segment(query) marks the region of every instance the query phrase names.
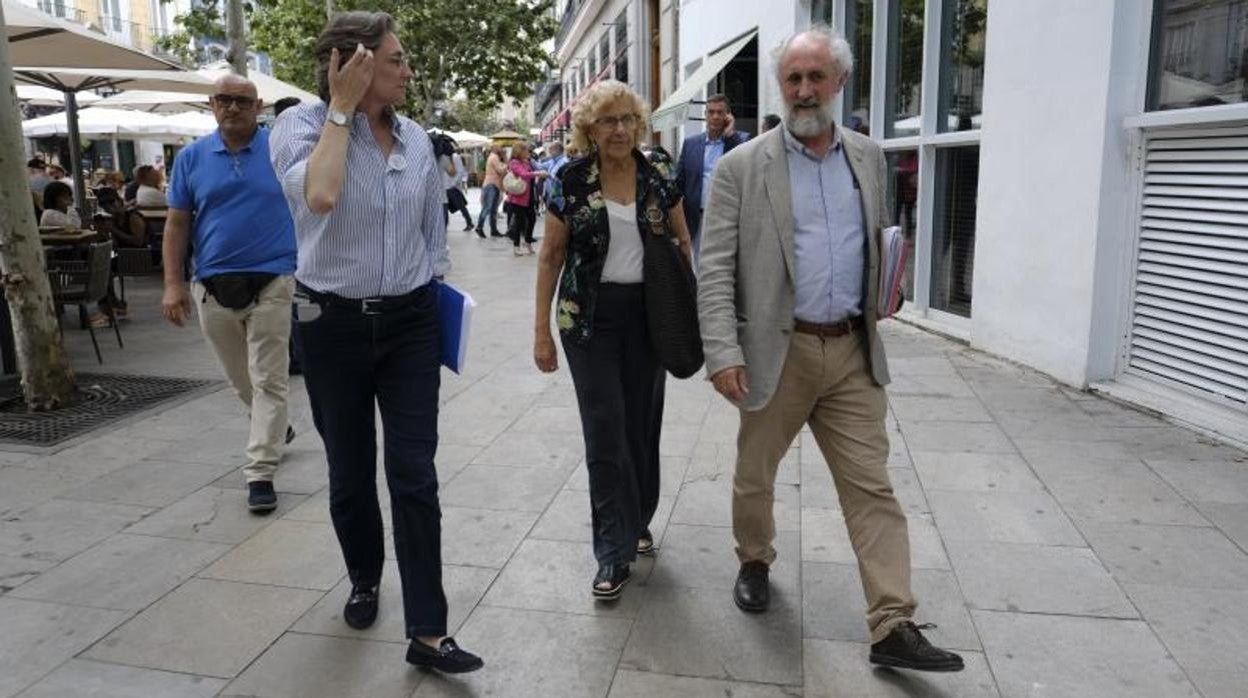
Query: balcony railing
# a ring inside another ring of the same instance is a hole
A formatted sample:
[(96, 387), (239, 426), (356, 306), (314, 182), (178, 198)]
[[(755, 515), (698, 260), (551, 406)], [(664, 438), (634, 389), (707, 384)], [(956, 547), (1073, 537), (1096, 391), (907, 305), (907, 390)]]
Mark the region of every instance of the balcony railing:
[(555, 50), (558, 51), (566, 39), (569, 32), (577, 16), (587, 0), (570, 0), (560, 20), (560, 26), (555, 37)]
[(539, 113), (545, 110), (552, 101), (559, 95), (562, 88), (562, 83), (557, 81), (552, 81), (538, 84), (535, 94), (534, 102), (535, 108)]
[(127, 20), (117, 16), (105, 14), (100, 15), (99, 29), (108, 37), (132, 47), (144, 50), (150, 50), (153, 44), (154, 31), (145, 25)]
[(76, 23), (85, 25), (87, 22), (85, 11), (74, 6), (74, 4), (60, 0), (40, 0), (37, 4), (38, 9), (52, 16)]

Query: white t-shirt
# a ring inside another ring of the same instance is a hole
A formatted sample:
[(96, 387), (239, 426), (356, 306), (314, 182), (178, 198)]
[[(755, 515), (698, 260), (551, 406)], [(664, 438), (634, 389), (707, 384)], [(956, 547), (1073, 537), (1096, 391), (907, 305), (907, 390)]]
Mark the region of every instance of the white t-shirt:
[(159, 189), (146, 185), (141, 185), (136, 191), (136, 197), (135, 201), (138, 206), (147, 206), (158, 207), (167, 206), (167, 199), (165, 193)]
[(72, 228), (74, 229), (81, 228), (81, 220), (79, 215), (73, 207), (69, 207), (67, 212), (63, 213), (55, 209), (44, 209), (39, 223), (41, 227), (51, 227)]
[[(438, 167), (441, 172), (445, 189), (455, 188), (458, 177), (458, 168), (454, 166), (454, 161), (450, 157), (443, 155), (438, 158)], [(449, 169), (456, 169), (455, 175), (448, 172)]]
[(635, 204), (622, 205), (605, 198), (609, 216), (610, 241), (604, 267), (601, 278), (602, 282), (629, 284), (641, 283), (643, 279), (643, 265), (644, 249), (636, 221)]
[(463, 160), (459, 153), (452, 154), (452, 161), (457, 171), (456, 178), (456, 185), (464, 185), (466, 186), (468, 178), (468, 172)]

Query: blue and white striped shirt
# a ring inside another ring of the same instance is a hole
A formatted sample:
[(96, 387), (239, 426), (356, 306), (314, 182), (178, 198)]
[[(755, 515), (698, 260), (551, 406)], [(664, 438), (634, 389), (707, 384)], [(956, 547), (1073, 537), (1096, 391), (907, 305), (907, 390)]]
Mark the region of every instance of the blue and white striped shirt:
[(311, 211), (304, 196), (307, 161), (319, 140), (326, 121), (328, 107), (320, 102), (287, 109), (278, 119), (270, 138), (271, 159), (293, 217), (298, 241), (297, 280), (313, 290), (354, 298), (402, 295), (449, 271), (450, 264), (443, 210), (445, 191), (428, 134), (414, 121), (395, 115), (393, 128), (396, 143), (387, 159), (371, 134), (366, 115), (355, 113), (347, 149), (346, 178), (334, 209), (322, 216)]

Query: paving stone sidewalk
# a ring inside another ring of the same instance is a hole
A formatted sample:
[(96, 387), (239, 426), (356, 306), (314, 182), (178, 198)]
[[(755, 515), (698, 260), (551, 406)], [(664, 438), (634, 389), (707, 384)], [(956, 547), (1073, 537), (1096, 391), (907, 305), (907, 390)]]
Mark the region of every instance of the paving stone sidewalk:
[[(868, 696), (1241, 697), (1248, 678), (1248, 456), (1150, 416), (1081, 392), (905, 325), (889, 322), (891, 476), (909, 519), (919, 620), (937, 623), (932, 640), (963, 652), (968, 666), (961, 674), (927, 675), (869, 668), (859, 577), (829, 474), (810, 435), (804, 432), (781, 467), (776, 495), (777, 545), (773, 610), (759, 617), (738, 612), (730, 596), (736, 566), (729, 520), (736, 414), (703, 380), (669, 381), (663, 440), (663, 496), (654, 527), (660, 554), (639, 564), (634, 583), (616, 605), (595, 605), (588, 591), (594, 569), (582, 444), (569, 374), (540, 375), (531, 363), (533, 257), (513, 258), (508, 241), (481, 241), (450, 221), (454, 279), (480, 301), (466, 376), (444, 376), (440, 450), (446, 582), (455, 637), (486, 659), (486, 669), (460, 678), (429, 675), (406, 667), (396, 567), (387, 563), (380, 620), (369, 631), (352, 631), (340, 619), (348, 585), (328, 514), (324, 457), (300, 380), (291, 385), (296, 438), (276, 479), (282, 506), (269, 518), (246, 513), (240, 469), (246, 426), (241, 408), (225, 389), (108, 431), (52, 455), (0, 452), (0, 697), (90, 696), (459, 696), (552, 697)], [(217, 367), (196, 329), (177, 330), (158, 321), (156, 284), (128, 283), (132, 308), (123, 351), (103, 338), (104, 370), (217, 378)], [(85, 333), (66, 329), (75, 367), (97, 370)]]

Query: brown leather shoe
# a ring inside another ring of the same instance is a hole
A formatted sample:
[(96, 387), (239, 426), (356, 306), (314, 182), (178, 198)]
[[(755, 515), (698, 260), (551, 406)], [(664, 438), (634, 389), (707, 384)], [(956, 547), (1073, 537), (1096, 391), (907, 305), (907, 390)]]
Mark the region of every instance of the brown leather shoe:
[(912, 622), (906, 621), (897, 626), (882, 641), (872, 644), (869, 660), (873, 664), (924, 671), (945, 672), (955, 672), (963, 670), (964, 666), (963, 660), (958, 654), (935, 647), (919, 632), (923, 629), (934, 629), (936, 625), (930, 624), (916, 625)]
[(741, 610), (752, 613), (766, 612), (770, 599), (769, 582), (769, 566), (765, 563), (758, 561), (751, 561), (742, 564), (734, 587), (734, 599), (737, 605)]

